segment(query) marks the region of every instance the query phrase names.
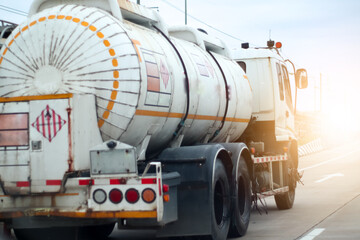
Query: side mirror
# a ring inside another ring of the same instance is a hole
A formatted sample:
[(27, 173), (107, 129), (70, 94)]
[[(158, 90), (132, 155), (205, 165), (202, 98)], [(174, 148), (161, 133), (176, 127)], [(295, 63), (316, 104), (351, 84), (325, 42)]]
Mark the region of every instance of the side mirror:
[(296, 70), (296, 72), (295, 77), (296, 87), (300, 89), (304, 89), (307, 88), (308, 84), (308, 80), (307, 73), (306, 69), (300, 69)]

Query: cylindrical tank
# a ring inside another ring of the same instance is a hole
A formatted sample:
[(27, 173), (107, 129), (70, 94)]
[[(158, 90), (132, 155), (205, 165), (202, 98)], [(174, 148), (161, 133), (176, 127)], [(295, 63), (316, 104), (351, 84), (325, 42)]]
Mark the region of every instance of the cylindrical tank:
[[(233, 61), (224, 56), (208, 52), (194, 43), (173, 37), (166, 38), (157, 31), (126, 21), (121, 22), (107, 12), (97, 8), (72, 5), (60, 5), (42, 11), (32, 16), (17, 28), (7, 40), (1, 51), (0, 60), (0, 97), (12, 97), (34, 95), (47, 95), (67, 93), (88, 93), (96, 95), (96, 104), (98, 124), (103, 140), (114, 139), (137, 147), (146, 139), (150, 139), (148, 151), (155, 151), (167, 146), (179, 136), (183, 136), (182, 145), (189, 145), (201, 142), (212, 142), (235, 141), (240, 137), (247, 125), (251, 114), (251, 87), (242, 69)], [(184, 73), (187, 72), (188, 80)]]

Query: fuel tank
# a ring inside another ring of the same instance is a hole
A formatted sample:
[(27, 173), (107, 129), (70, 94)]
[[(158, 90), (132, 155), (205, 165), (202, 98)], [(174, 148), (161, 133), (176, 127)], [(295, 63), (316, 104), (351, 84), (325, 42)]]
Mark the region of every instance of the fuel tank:
[[(96, 6), (86, 6), (74, 4), (61, 4), (41, 9), (16, 28), (1, 49), (0, 60), (0, 97), (5, 98), (25, 96), (67, 94), (93, 94), (96, 99), (95, 109), (97, 114), (98, 128), (104, 141), (114, 139), (135, 146), (146, 146), (147, 152), (154, 152), (169, 146), (191, 145), (197, 143), (236, 141), (244, 131), (250, 119), (252, 92), (250, 84), (244, 72), (238, 64), (225, 55), (212, 50), (217, 48), (208, 43), (211, 36), (193, 29), (181, 28), (170, 30), (159, 29), (149, 24), (138, 24), (130, 18), (117, 19), (109, 12)], [(127, 1), (118, 1), (121, 9), (140, 17), (144, 9)], [(153, 16), (158, 13), (152, 11)]]

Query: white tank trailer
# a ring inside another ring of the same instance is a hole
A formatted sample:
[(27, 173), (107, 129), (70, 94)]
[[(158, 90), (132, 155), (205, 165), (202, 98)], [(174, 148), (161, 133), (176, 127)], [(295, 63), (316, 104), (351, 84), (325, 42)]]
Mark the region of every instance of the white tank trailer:
[[(230, 52), (221, 40), (210, 36), (205, 32), (185, 26), (168, 28), (157, 12), (125, 0), (79, 0), (71, 1), (49, 0), (35, 0), (32, 5), (27, 21), (19, 25), (6, 40), (0, 52), (0, 218), (8, 229), (13, 228), (18, 239), (41, 239), (47, 236), (77, 238), (106, 238), (111, 232), (116, 222), (119, 228), (156, 228), (158, 236), (209, 236), (213, 239), (226, 239), (228, 235), (236, 237), (244, 235), (248, 226), (252, 200), (274, 194), (280, 209), (289, 208), (293, 205), (296, 183), (299, 178), (297, 171), (297, 145), (295, 135), (291, 133), (280, 137), (275, 128), (276, 118), (256, 121), (261, 116), (253, 111), (259, 89), (237, 62), (231, 59)], [(271, 75), (266, 80), (273, 88), (265, 89), (274, 99), (279, 91)], [(284, 62), (280, 55), (272, 53), (268, 59)], [(296, 81), (299, 88), (300, 76), (307, 72), (298, 71)], [(304, 85), (307, 77), (302, 79)]]

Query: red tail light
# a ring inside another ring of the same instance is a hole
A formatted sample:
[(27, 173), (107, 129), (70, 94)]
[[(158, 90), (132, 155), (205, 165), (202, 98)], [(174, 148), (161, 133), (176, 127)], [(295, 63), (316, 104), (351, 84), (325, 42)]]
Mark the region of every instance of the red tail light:
[(109, 197), (110, 201), (116, 204), (120, 203), (122, 201), (123, 197), (122, 192), (118, 189), (112, 189), (109, 194)]
[(169, 192), (169, 185), (165, 184), (163, 184), (163, 192), (165, 193)]
[(126, 197), (127, 202), (132, 203), (136, 203), (139, 199), (139, 192), (135, 189), (131, 189), (127, 190), (127, 191), (125, 195), (125, 199)]

